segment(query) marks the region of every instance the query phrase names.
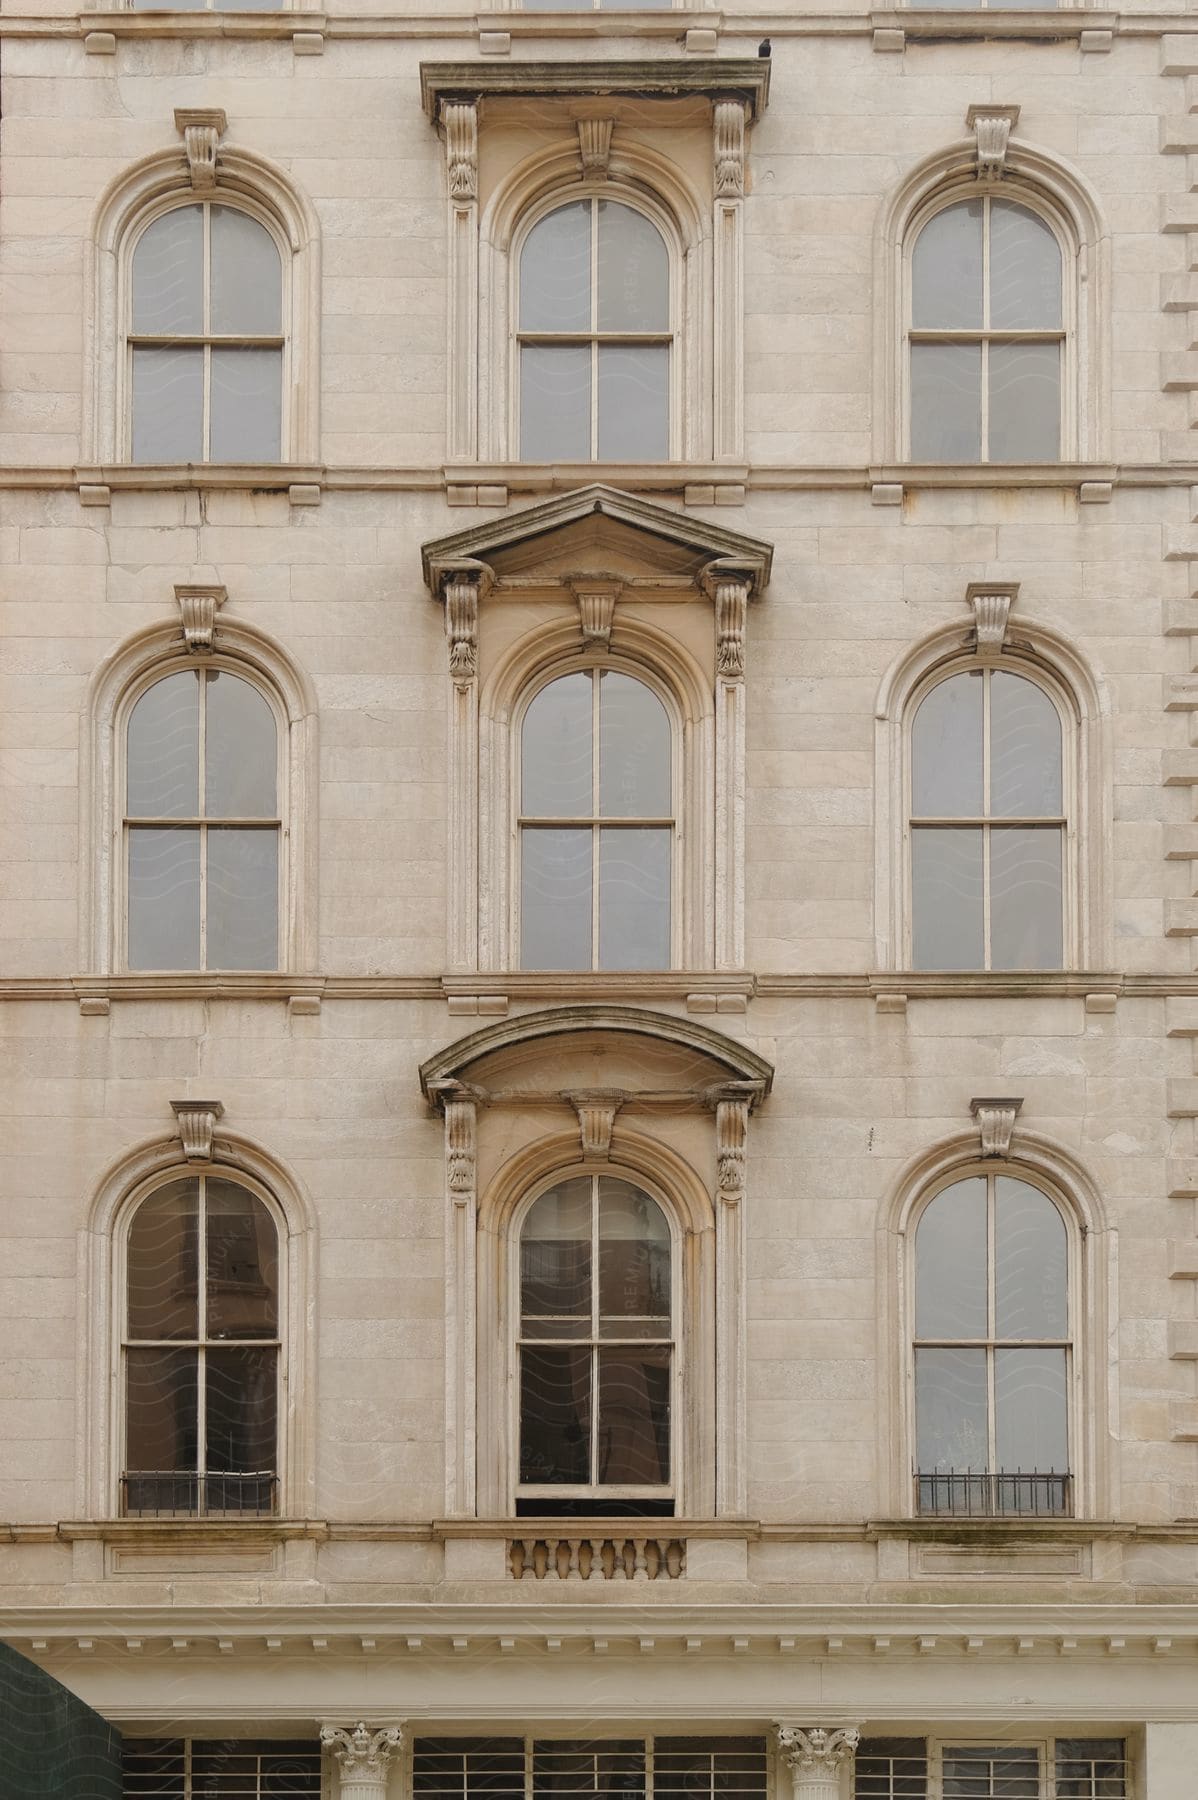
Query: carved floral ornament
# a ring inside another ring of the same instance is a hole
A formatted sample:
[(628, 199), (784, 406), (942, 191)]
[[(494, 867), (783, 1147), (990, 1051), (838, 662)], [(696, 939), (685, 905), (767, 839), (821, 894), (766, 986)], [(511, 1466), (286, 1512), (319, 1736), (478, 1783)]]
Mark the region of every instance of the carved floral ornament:
[(402, 1746), (403, 1732), (400, 1726), (370, 1727), (361, 1720), (348, 1729), (327, 1724), (321, 1727), (320, 1739), (323, 1746), (330, 1749), (339, 1767), (343, 1790), (347, 1782), (364, 1782), (371, 1785), (377, 1784), (380, 1792), (385, 1791), (386, 1774), (392, 1757)]

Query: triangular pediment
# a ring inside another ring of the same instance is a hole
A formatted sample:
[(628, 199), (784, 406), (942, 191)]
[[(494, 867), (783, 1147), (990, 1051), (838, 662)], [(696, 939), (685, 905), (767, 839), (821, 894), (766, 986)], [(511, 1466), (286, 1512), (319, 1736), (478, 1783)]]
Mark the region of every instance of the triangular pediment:
[(627, 577), (652, 574), (694, 581), (702, 569), (717, 561), (733, 562), (743, 568), (756, 595), (768, 584), (772, 561), (772, 545), (605, 484), (597, 483), (426, 543), (422, 548), (423, 575), (431, 591), (438, 595), (444, 576), (467, 561), (485, 565), (495, 579), (551, 579), (565, 571), (616, 571)]

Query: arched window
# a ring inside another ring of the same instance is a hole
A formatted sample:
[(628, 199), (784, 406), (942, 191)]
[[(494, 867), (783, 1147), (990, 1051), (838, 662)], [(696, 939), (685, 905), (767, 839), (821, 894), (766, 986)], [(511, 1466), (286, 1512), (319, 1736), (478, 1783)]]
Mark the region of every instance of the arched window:
[(518, 1512), (596, 1512), (669, 1515), (673, 1509), (672, 1419), (675, 1340), (671, 1232), (662, 1207), (640, 1187), (610, 1174), (570, 1176), (541, 1194), (529, 1209), (520, 1234)]
[(1062, 457), (1067, 317), (1062, 246), (1051, 224), (1031, 207), (987, 192), (940, 207), (918, 228), (909, 262), (909, 455), (913, 460), (934, 462), (1045, 461)]
[(280, 834), (278, 729), (273, 709), (257, 686), (217, 664), (202, 664), (165, 675), (144, 690), (129, 712), (125, 738), (125, 809), (126, 961), (131, 970), (275, 970), (279, 963)]
[(657, 461), (670, 456), (671, 305), (669, 252), (661, 232), (647, 215), (624, 203), (593, 196), (558, 207), (537, 222), (525, 238), (519, 261), (520, 457), (529, 461)]
[(911, 728), (909, 800), (911, 963), (917, 969), (1058, 969), (1064, 964), (1067, 824), (1062, 715), (1054, 699), (1037, 682), (1004, 668), (985, 665), (960, 670), (937, 681), (919, 700)]
[(542, 687), (527, 707), (522, 724), (519, 787), (521, 966), (527, 969), (659, 969), (671, 966), (671, 888), (675, 829), (671, 723), (664, 704), (645, 683), (617, 670), (595, 667), (561, 676)]
[(917, 1509), (922, 1512), (999, 1514), (1066, 1513), (1072, 1510), (1070, 1441), (1072, 1358), (1068, 1231), (1061, 1209), (1047, 1193), (1012, 1174), (986, 1172), (960, 1179), (936, 1193), (920, 1215), (915, 1233), (914, 1298), (915, 1476)]
[(225, 1175), (204, 1174), (181, 1176), (153, 1189), (138, 1205), (129, 1224), (125, 1247), (125, 1294), (121, 1334), (124, 1411), (122, 1510), (129, 1515), (270, 1513), (276, 1509), (281, 1331), (279, 1233), (268, 1205), (243, 1184)]
[(247, 211), (212, 200), (174, 206), (154, 219), (140, 235), (132, 255), (128, 327), (131, 456), (134, 463), (271, 462), (281, 460), (284, 344), (282, 259), (275, 235)]

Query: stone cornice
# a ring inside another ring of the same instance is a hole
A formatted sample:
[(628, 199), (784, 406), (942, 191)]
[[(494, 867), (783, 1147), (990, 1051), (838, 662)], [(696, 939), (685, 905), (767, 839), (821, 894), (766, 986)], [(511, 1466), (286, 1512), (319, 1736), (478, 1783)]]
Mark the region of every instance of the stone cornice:
[(690, 57), (682, 58), (607, 58), (590, 60), (433, 62), (421, 63), (421, 96), (426, 114), (436, 120), (442, 101), (537, 97), (567, 99), (596, 95), (657, 99), (718, 96), (742, 98), (749, 110), (750, 122), (762, 116), (768, 103), (771, 63), (768, 57)]

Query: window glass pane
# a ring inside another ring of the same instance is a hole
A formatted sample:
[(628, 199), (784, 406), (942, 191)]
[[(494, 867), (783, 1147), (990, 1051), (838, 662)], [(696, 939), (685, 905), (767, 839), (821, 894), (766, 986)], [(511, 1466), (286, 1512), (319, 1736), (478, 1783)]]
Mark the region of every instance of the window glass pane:
[(1126, 1793), (1126, 1744), (1118, 1739), (1058, 1739), (1055, 1744), (1056, 1800), (1123, 1800)]
[(127, 1800), (186, 1800), (185, 1749), (183, 1739), (139, 1740), (125, 1737), (122, 1747), (123, 1792)]
[(208, 830), (206, 966), (211, 969), (276, 969), (278, 964), (278, 832), (274, 829), (234, 829), (221, 827)]
[(599, 1303), (603, 1335), (619, 1337), (669, 1337), (670, 1331), (671, 1241), (667, 1222), (659, 1205), (641, 1190), (621, 1179), (603, 1176), (599, 1184)]
[(592, 1182), (587, 1176), (561, 1182), (538, 1198), (530, 1210), (521, 1235), (521, 1296), (522, 1330), (533, 1335), (559, 1337), (589, 1336), (591, 1321)]
[(276, 811), (277, 742), (275, 716), (263, 695), (247, 681), (226, 672), (209, 670), (206, 679), (206, 739), (205, 810), (207, 817), (275, 817)]
[(536, 695), (526, 711), (522, 731), (522, 770), (521, 811), (527, 817), (588, 818), (592, 812), (592, 724), (593, 684), (591, 674), (581, 672), (553, 680)]
[(207, 1334), (209, 1338), (263, 1338), (277, 1335), (278, 1248), (276, 1227), (263, 1203), (238, 1184), (210, 1177), (207, 1181)]
[(200, 921), (200, 865), (199, 832), (195, 829), (137, 827), (129, 831), (127, 930), (130, 969), (199, 969)]
[(600, 332), (663, 332), (669, 330), (669, 266), (666, 245), (656, 226), (644, 215), (627, 205), (598, 201), (598, 328)]
[(155, 818), (195, 818), (199, 813), (198, 766), (200, 676), (190, 669), (155, 682), (137, 701), (130, 716), (127, 737), (127, 814), (132, 817)]
[(984, 967), (983, 932), (983, 855), (981, 830), (928, 828), (912, 831), (913, 966), (917, 969), (971, 969)]
[(600, 677), (600, 812), (607, 817), (668, 817), (671, 813), (671, 735), (668, 715), (660, 700), (644, 683), (618, 672), (606, 671)]
[(668, 410), (669, 346), (622, 346), (601, 343), (598, 353), (598, 461), (644, 461), (665, 460), (669, 454)]
[(584, 1483), (590, 1480), (590, 1383), (591, 1351), (588, 1347), (525, 1349), (521, 1350), (520, 1482), (545, 1484)]
[(989, 1464), (986, 1358), (985, 1349), (920, 1348), (915, 1352), (917, 1449), (918, 1468), (921, 1472), (946, 1471), (985, 1471)]
[(522, 837), (521, 930), (521, 966), (525, 969), (584, 969), (592, 966), (592, 910), (591, 877), (592, 833), (588, 830), (524, 829)]
[(1069, 1467), (1066, 1394), (1066, 1353), (1064, 1349), (1031, 1348), (1005, 1349), (995, 1350), (996, 1451), (998, 1468), (1007, 1472), (1066, 1472)]
[(204, 353), (203, 348), (133, 348), (132, 393), (132, 460), (137, 464), (203, 461), (203, 379)]
[(596, 1480), (604, 1485), (643, 1484), (666, 1484), (670, 1478), (670, 1351), (667, 1347), (638, 1349), (613, 1346), (599, 1351), (599, 1406)]
[(533, 1793), (537, 1798), (561, 1795), (608, 1800), (634, 1800), (646, 1792), (644, 1746), (641, 1741), (606, 1740), (592, 1743), (546, 1740), (533, 1744)]
[(922, 329), (965, 329), (982, 327), (982, 268), (983, 202), (970, 201), (952, 205), (935, 214), (919, 233), (912, 257), (912, 325)]
[(197, 1374), (198, 1352), (194, 1349), (141, 1347), (126, 1350), (126, 1469), (131, 1472), (166, 1472), (195, 1470), (197, 1451)]
[(255, 1347), (210, 1349), (206, 1353), (206, 1410), (207, 1470), (214, 1472), (274, 1472), (277, 1404), (277, 1350), (272, 1346)]
[(591, 325), (591, 202), (587, 200), (560, 207), (538, 222), (529, 233), (520, 258), (520, 330), (588, 332)]
[(1040, 1791), (1038, 1750), (1032, 1747), (988, 1746), (959, 1746), (945, 1749), (943, 1753), (943, 1800), (1039, 1800)]
[(1062, 269), (1059, 245), (1049, 226), (1029, 209), (1004, 201), (991, 201), (990, 300), (992, 329), (1059, 329), (1062, 322)]
[(997, 969), (1060, 969), (1063, 959), (1062, 872), (1062, 835), (1059, 828), (1002, 828), (995, 828), (991, 835), (991, 924), (992, 966)]
[(855, 1759), (854, 1800), (927, 1800), (927, 1740), (920, 1738), (863, 1738)]
[(269, 232), (257, 221), (241, 210), (215, 205), (211, 209), (211, 329), (214, 334), (268, 335), (281, 333), (281, 296), (282, 274), (279, 250)]
[(132, 275), (133, 299), (132, 326), (134, 333), (152, 335), (199, 335), (203, 330), (203, 208), (197, 205), (175, 207), (153, 222), (144, 232), (134, 253)]
[(981, 347), (976, 344), (936, 344), (916, 343), (911, 345), (911, 458), (920, 461), (977, 462), (981, 455)]
[(1062, 766), (1060, 717), (1049, 695), (1032, 681), (997, 670), (990, 676), (991, 724), (990, 812), (995, 816), (1059, 816), (1062, 809)]
[(525, 344), (520, 353), (521, 385), (521, 458), (536, 461), (584, 461), (591, 457), (591, 351), (589, 345), (553, 346)]
[(990, 390), (989, 456), (992, 461), (1057, 460), (1060, 454), (1060, 343), (1023, 342), (1010, 344), (992, 343), (989, 350)]
[(282, 349), (252, 349), (218, 348), (211, 351), (211, 383), (210, 460), (225, 462), (275, 461), (280, 458)]
[(670, 966), (671, 831), (664, 830), (604, 828), (600, 833), (599, 966), (605, 969), (664, 969)]
[(1067, 1334), (1067, 1242), (1064, 1222), (1056, 1206), (1039, 1190), (1011, 1177), (999, 1176), (996, 1185), (995, 1246), (996, 1336), (1009, 1339), (1062, 1338)]
[(914, 817), (969, 818), (983, 815), (983, 679), (980, 673), (963, 673), (937, 683), (920, 703), (912, 727), (912, 813)]
[(916, 1335), (920, 1338), (985, 1338), (987, 1334), (987, 1231), (986, 1180), (980, 1176), (959, 1181), (936, 1195), (919, 1218), (916, 1236)]
[(156, 1339), (195, 1338), (198, 1333), (197, 1276), (198, 1238), (198, 1181), (185, 1178), (156, 1190), (139, 1205), (130, 1225), (127, 1246), (128, 1329), (129, 1338)]

